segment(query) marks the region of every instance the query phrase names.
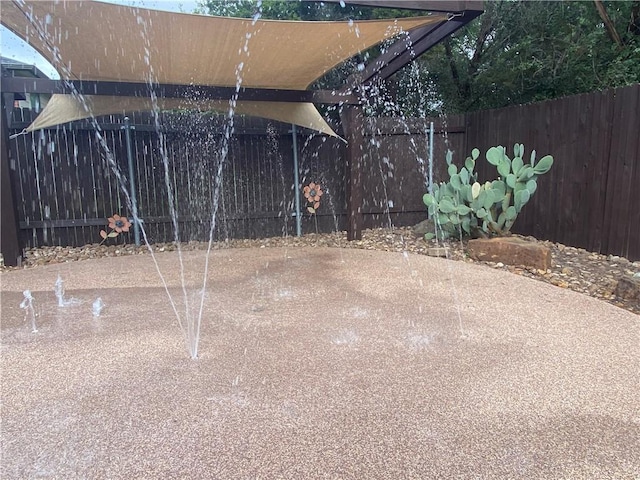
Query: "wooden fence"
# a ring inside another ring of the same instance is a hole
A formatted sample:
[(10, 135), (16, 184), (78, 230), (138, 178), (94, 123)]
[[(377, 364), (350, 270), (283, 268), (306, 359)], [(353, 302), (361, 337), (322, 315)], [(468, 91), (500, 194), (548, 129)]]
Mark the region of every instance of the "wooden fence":
[[(446, 149), (454, 150), (454, 161), (460, 164), (474, 146), (484, 151), (494, 145), (512, 146), (516, 141), (541, 154), (552, 154), (557, 161), (551, 171), (539, 179), (539, 189), (514, 225), (514, 231), (595, 251), (625, 256), (636, 261), (640, 256), (640, 85), (576, 96), (534, 104), (468, 114), (435, 121), (434, 180), (444, 180)], [(184, 241), (208, 238), (217, 179), (215, 173), (228, 145), (229, 152), (224, 164), (215, 234), (216, 239), (295, 235), (294, 203), (301, 191), (294, 183), (293, 139), (290, 126), (256, 119), (237, 119), (231, 142), (224, 141), (224, 122), (208, 114), (173, 114), (161, 117), (162, 135), (158, 134), (149, 115), (133, 115), (134, 168), (140, 214), (150, 242), (172, 241), (175, 230), (171, 222), (168, 191), (175, 192), (174, 202), (178, 215), (179, 238)], [(96, 137), (93, 124), (81, 123), (21, 136), (10, 141), (10, 173), (18, 210), (22, 247), (41, 245), (80, 245), (97, 242), (106, 218), (115, 213), (131, 215), (122, 187), (127, 184), (127, 158), (121, 117), (113, 117), (100, 124), (103, 143)], [(362, 213), (364, 227), (411, 225), (427, 217), (421, 197), (427, 188), (428, 137), (426, 128), (430, 120), (378, 118), (365, 122), (363, 143), (364, 165)], [(317, 216), (318, 231), (343, 230), (346, 223), (345, 144), (340, 140), (306, 131), (298, 133), (300, 184), (320, 183), (326, 192)], [(302, 197), (303, 233), (316, 231), (316, 219), (307, 212)], [(16, 111), (9, 133), (18, 133), (31, 119)], [(497, 173), (480, 162), (480, 175), (486, 179), (495, 177)], [(118, 237), (119, 242), (132, 242), (132, 235)], [(111, 160), (119, 167), (115, 170), (108, 166)], [(119, 182), (116, 170), (124, 177)]]
[[(467, 114), (466, 152), (475, 146), (483, 151), (494, 145), (504, 145), (510, 152), (514, 143), (523, 143), (528, 150), (536, 149), (538, 156), (549, 154), (554, 155), (555, 163), (550, 172), (539, 178), (538, 190), (524, 209), (514, 225), (515, 232), (551, 240), (597, 252), (624, 256), (635, 261), (640, 258), (640, 84), (618, 89), (579, 95), (527, 105)], [(480, 173), (483, 179), (495, 178), (497, 174), (493, 167), (484, 162)]]
[[(214, 201), (218, 199), (215, 239), (295, 235), (295, 195), (301, 195), (303, 233), (344, 230), (346, 221), (345, 164), (345, 145), (342, 140), (303, 130), (297, 135), (299, 159), (300, 187), (313, 182), (319, 183), (325, 192), (316, 218), (308, 213), (301, 189), (294, 186), (294, 162), (291, 126), (259, 119), (236, 118), (232, 140), (225, 140), (226, 120), (208, 114), (189, 114), (171, 113), (160, 117), (161, 135), (156, 130), (153, 118), (143, 114), (132, 116), (132, 137), (137, 204), (149, 242), (173, 241), (177, 232), (171, 214), (169, 192), (172, 192), (178, 222), (177, 235), (181, 241), (206, 240), (210, 231)], [(122, 117), (112, 117), (99, 123), (99, 138), (94, 124), (85, 122), (19, 136), (10, 141), (11, 173), (18, 210), (22, 246), (61, 245), (79, 246), (100, 241), (99, 230), (106, 227), (106, 218), (115, 213), (130, 216), (131, 210), (124, 191), (129, 185), (125, 134)], [(362, 211), (365, 227), (412, 224), (426, 218), (426, 211), (421, 199), (426, 187), (429, 145), (424, 120), (377, 119), (366, 123), (363, 149), (367, 149)], [(29, 111), (15, 110), (10, 134), (19, 132), (30, 122)], [(225, 158), (218, 195), (215, 195), (218, 165)], [(118, 237), (118, 242), (132, 242), (131, 234)]]

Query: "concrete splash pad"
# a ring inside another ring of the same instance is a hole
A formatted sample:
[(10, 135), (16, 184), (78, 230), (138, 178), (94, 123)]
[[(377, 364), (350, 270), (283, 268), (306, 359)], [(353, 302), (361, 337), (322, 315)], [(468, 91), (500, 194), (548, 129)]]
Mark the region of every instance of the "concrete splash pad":
[[(268, 248), (217, 251), (213, 253), (198, 360), (190, 360), (179, 326), (149, 256), (94, 260), (2, 274), (2, 456), (1, 479), (46, 478), (130, 479), (135, 478), (390, 478), (634, 478), (640, 475), (639, 347), (640, 316), (575, 293), (488, 268), (427, 257), (357, 250)], [(188, 252), (184, 260), (188, 296), (201, 287), (203, 252)], [(172, 293), (181, 293), (177, 255), (168, 252), (157, 256)], [(35, 298), (38, 332), (34, 334), (19, 305), (28, 287)], [(67, 298), (77, 301), (60, 309), (52, 289), (59, 273), (65, 282)], [(92, 316), (91, 304), (99, 295), (107, 306), (99, 317)]]

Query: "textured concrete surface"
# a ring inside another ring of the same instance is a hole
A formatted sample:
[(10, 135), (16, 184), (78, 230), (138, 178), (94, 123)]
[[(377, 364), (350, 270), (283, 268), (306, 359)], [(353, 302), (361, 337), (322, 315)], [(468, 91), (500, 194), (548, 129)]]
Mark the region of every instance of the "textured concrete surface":
[[(489, 268), (428, 257), (358, 250), (265, 248), (214, 251), (206, 292), (199, 358), (191, 361), (177, 320), (149, 256), (93, 260), (2, 274), (2, 410), (0, 479), (265, 478), (398, 479), (452, 478), (599, 479), (640, 477), (639, 316), (576, 293)], [(185, 292), (192, 311), (196, 291), (202, 288), (203, 252), (189, 252), (184, 259)], [(179, 262), (173, 252), (156, 257), (172, 295), (182, 297)], [(20, 306), (26, 287), (33, 292), (38, 332), (34, 333)], [(53, 289), (58, 274), (65, 281), (67, 305), (58, 308)], [(99, 318), (92, 315), (91, 304), (100, 296), (106, 305)], [(184, 300), (175, 307), (182, 313)]]

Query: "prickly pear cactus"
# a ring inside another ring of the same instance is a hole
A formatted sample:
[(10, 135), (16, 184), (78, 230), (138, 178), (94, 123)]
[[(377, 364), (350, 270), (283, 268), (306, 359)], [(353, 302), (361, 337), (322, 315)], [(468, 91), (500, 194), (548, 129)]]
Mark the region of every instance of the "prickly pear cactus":
[(521, 210), (531, 198), (537, 187), (537, 177), (548, 172), (553, 164), (553, 157), (549, 155), (542, 157), (537, 163), (535, 149), (531, 152), (528, 164), (524, 160), (525, 150), (524, 145), (515, 143), (513, 150), (513, 159), (509, 159), (503, 146), (489, 148), (486, 154), (487, 161), (496, 167), (500, 176), (496, 182), (501, 183), (504, 188), (504, 195), (487, 213), (483, 220), (482, 226), (485, 233), (491, 233), (501, 235), (508, 233)]
[[(503, 235), (509, 232), (521, 210), (528, 202), (537, 188), (537, 177), (549, 171), (553, 163), (553, 157), (549, 155), (542, 157), (537, 163), (535, 150), (531, 152), (528, 163), (524, 161), (524, 145), (515, 143), (513, 150), (513, 159), (508, 158), (503, 146), (492, 147), (485, 153), (486, 160), (496, 167), (499, 177), (494, 181), (480, 184), (474, 171), (475, 165), (481, 153), (476, 148), (460, 170), (452, 161), (452, 155), (449, 150), (446, 158), (450, 180), (434, 187), (432, 194), (424, 194), (423, 200), (428, 209), (429, 214), (440, 228), (444, 237), (458, 234), (480, 236)], [(433, 238), (436, 234), (427, 234), (427, 238)]]
[[(451, 236), (462, 230), (466, 235), (470, 235), (477, 226), (477, 219), (471, 214), (472, 210), (469, 204), (472, 199), (472, 185), (478, 175), (474, 172), (476, 160), (480, 157), (479, 149), (474, 149), (470, 157), (465, 158), (465, 166), (459, 169), (452, 161), (452, 152), (448, 150), (446, 158), (450, 178), (449, 182), (434, 186), (432, 194), (425, 194), (422, 199), (428, 209), (430, 217), (435, 218), (436, 223), (440, 228), (445, 237)], [(429, 233), (425, 236), (429, 239), (434, 237), (436, 233)]]

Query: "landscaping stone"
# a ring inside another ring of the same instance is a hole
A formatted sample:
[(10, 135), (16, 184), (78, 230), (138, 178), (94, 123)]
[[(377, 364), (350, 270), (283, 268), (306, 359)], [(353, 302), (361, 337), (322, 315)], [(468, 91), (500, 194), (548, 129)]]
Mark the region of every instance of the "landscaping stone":
[(431, 232), (431, 233), (435, 232), (435, 228), (433, 220), (427, 219), (415, 225), (412, 230), (415, 236), (420, 237), (424, 237), (425, 234)]
[(470, 257), (480, 261), (499, 262), (509, 265), (531, 267), (542, 271), (546, 271), (551, 268), (551, 251), (549, 247), (536, 243), (528, 241), (518, 237), (500, 237), (489, 239), (473, 239), (468, 241), (468, 249)]
[(447, 257), (448, 253), (448, 252), (447, 248), (443, 247), (432, 247), (427, 249), (426, 253), (428, 256), (437, 257)]
[(616, 296), (622, 299), (629, 300), (636, 300), (640, 305), (640, 277), (632, 276), (622, 276), (618, 281), (615, 293)]

